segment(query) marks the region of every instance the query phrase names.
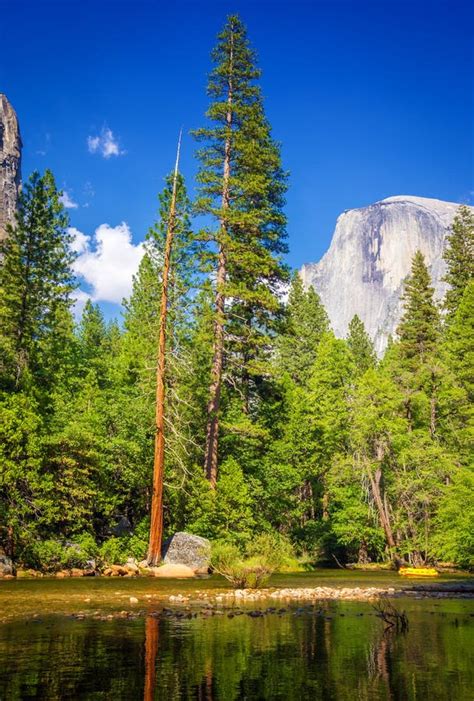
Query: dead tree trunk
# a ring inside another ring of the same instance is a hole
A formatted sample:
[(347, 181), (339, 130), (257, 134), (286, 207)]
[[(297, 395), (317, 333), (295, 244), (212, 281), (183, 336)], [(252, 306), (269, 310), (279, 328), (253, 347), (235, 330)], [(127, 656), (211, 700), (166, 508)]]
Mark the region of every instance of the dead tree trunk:
[(166, 359), (166, 332), (168, 305), (168, 289), (175, 224), (178, 169), (181, 139), (180, 133), (178, 144), (166, 238), (162, 278), (162, 287), (160, 309), (158, 350), (156, 384), (156, 406), (155, 421), (156, 427), (154, 457), (153, 481), (151, 507), (151, 518), (148, 555), (147, 559), (150, 566), (160, 563), (163, 531), (163, 490), (165, 447), (164, 427), (165, 423), (165, 401), (166, 389), (165, 385)]
[(218, 248), (215, 306), (213, 353), (209, 399), (207, 407), (207, 424), (205, 458), (205, 473), (211, 487), (215, 490), (217, 479), (219, 424), (219, 415), (223, 368), (224, 350), (225, 296), (224, 288), (227, 274), (227, 254), (226, 256), (228, 229), (226, 215), (230, 202), (229, 182), (230, 178), (231, 140), (233, 97), (233, 84), (232, 80), (233, 60), (233, 35), (231, 35), (230, 61), (228, 85), (226, 123), (227, 133), (224, 149), (222, 198), (222, 214), (220, 222), (220, 237)]
[(381, 484), (382, 470), (379, 466), (373, 475), (369, 468), (368, 473), (372, 493), (379, 517), (380, 523), (384, 531), (389, 548), (393, 551), (396, 547), (396, 543), (391, 526), (389, 514), (385, 506), (381, 490)]

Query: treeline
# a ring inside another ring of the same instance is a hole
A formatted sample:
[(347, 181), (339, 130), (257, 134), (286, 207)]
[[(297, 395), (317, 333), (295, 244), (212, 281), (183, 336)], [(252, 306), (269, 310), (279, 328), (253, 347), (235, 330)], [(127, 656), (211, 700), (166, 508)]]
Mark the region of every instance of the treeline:
[[(360, 319), (352, 319), (347, 340), (336, 339), (318, 295), (293, 276), (287, 303), (282, 302), (290, 277), (282, 258), (286, 252), (286, 220), (283, 212), (286, 178), (263, 106), (254, 56), (239, 18), (230, 17), (218, 39), (208, 90), (211, 100), (206, 127), (197, 131), (199, 168), (197, 201), (189, 201), (183, 176), (179, 176), (168, 289), (164, 514), (165, 534), (183, 529), (244, 546), (258, 533), (277, 533), (313, 562), (335, 558), (342, 561), (403, 560), (416, 564), (442, 559), (468, 566), (473, 562), (472, 446), (474, 257), (474, 220), (470, 208), (460, 207), (446, 250), (448, 292), (441, 308), (436, 303), (424, 257), (417, 252), (405, 288), (403, 316), (395, 338), (379, 363)], [(64, 565), (73, 542), (85, 558), (98, 554), (108, 561), (144, 557), (147, 551), (155, 427), (156, 364), (165, 238), (169, 219), (172, 178), (166, 179), (156, 224), (150, 229), (130, 299), (124, 301), (123, 324), (105, 322), (98, 306), (88, 301), (78, 324), (72, 314), (75, 284), (68, 221), (51, 173), (33, 174), (21, 193), (16, 224), (0, 247), (0, 543), (19, 563), (46, 568)]]

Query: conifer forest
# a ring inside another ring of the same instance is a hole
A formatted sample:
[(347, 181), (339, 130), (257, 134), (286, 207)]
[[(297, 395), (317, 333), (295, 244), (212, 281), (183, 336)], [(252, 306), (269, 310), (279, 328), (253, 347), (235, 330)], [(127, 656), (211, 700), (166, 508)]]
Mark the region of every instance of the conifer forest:
[(474, 210), (460, 205), (445, 248), (447, 294), (441, 302), (435, 298), (430, 272), (422, 253), (417, 251), (404, 286), (402, 318), (382, 357), (378, 356), (360, 318), (354, 315), (346, 338), (336, 338), (319, 295), (288, 267), (285, 195), (290, 181), (266, 113), (257, 59), (241, 19), (230, 15), (217, 39), (207, 81), (208, 110), (193, 137), (198, 168), (196, 182), (187, 183), (176, 161), (163, 176), (154, 221), (150, 221), (142, 259), (120, 319), (106, 320), (99, 305), (88, 300), (79, 316), (75, 304), (76, 281), (68, 218), (54, 174), (47, 169), (24, 178), (16, 217), (0, 247), (0, 545), (17, 566), (52, 573), (67, 566), (73, 542), (75, 559), (121, 564), (130, 558), (159, 564), (162, 540), (181, 530), (243, 552), (262, 536), (303, 564), (393, 563), (420, 567), (449, 563), (465, 569), (474, 566), (473, 439), (474, 355)]

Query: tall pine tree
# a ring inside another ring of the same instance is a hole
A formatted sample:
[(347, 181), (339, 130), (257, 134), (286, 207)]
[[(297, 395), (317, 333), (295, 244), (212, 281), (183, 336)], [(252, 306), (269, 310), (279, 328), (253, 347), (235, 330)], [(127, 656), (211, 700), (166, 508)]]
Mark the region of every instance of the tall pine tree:
[(411, 272), (405, 283), (405, 288), (403, 297), (404, 305), (404, 312), (397, 330), (399, 340), (401, 356), (408, 362), (423, 362), (435, 350), (439, 337), (439, 313), (434, 300), (434, 289), (431, 284), (430, 275), (421, 252), (417, 251), (413, 258)]
[(474, 213), (471, 207), (461, 205), (454, 219), (451, 232), (447, 240), (448, 244), (444, 253), (444, 258), (447, 264), (447, 271), (444, 279), (449, 285), (445, 298), (445, 305), (448, 321), (451, 321), (459, 305), (465, 289), (470, 280), (474, 279)]
[(300, 276), (295, 274), (290, 289), (286, 310), (284, 327), (277, 340), (277, 363), (279, 371), (288, 373), (294, 382), (304, 385), (308, 382), (322, 336), (329, 330), (329, 319), (318, 295), (312, 286), (305, 290)]
[(61, 352), (65, 353), (65, 340), (71, 338), (72, 326), (69, 310), (72, 304), (71, 295), (74, 288), (74, 279), (71, 267), (74, 257), (70, 249), (72, 237), (68, 232), (68, 218), (60, 201), (53, 175), (48, 169), (42, 177), (38, 172), (33, 173), (20, 194), (16, 224), (8, 228), (8, 236), (0, 245), (0, 381), (4, 388), (19, 388), (29, 377), (44, 394), (54, 381), (54, 374), (60, 362)]
[(216, 225), (206, 233), (215, 246), (211, 254), (211, 262), (215, 275), (215, 309), (213, 355), (209, 395), (205, 463), (205, 470), (211, 486), (215, 486), (217, 477), (220, 406), (225, 362), (227, 375), (237, 378), (243, 391), (244, 409), (248, 411), (253, 380), (263, 373), (271, 336), (281, 309), (279, 293), (281, 283), (287, 276), (280, 258), (285, 251), (285, 217), (282, 211), (286, 186), (281, 164), (278, 145), (274, 142), (264, 113), (262, 95), (256, 82), (261, 72), (255, 67), (255, 55), (249, 44), (244, 26), (238, 16), (230, 16), (218, 38), (218, 43), (212, 54), (214, 66), (209, 78), (208, 91), (212, 103), (207, 113), (211, 125), (197, 131), (196, 136), (203, 145), (197, 154), (201, 164), (198, 176), (200, 195), (195, 206), (198, 212), (212, 217)]

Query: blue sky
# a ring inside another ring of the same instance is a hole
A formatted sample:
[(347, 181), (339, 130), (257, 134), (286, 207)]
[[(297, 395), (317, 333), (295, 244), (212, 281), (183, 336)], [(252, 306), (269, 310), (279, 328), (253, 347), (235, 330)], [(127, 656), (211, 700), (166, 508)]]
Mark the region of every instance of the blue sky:
[[(23, 174), (50, 167), (76, 207), (69, 210), (72, 226), (89, 238), (78, 241), (90, 290), (97, 299), (117, 298), (121, 288), (111, 291), (107, 286), (117, 267), (127, 276), (141, 253), (136, 247), (156, 215), (156, 195), (173, 163), (177, 132), (182, 124), (186, 132), (203, 124), (207, 103), (205, 84), (210, 65), (209, 54), (227, 13), (238, 11), (246, 23), (263, 72), (262, 86), (274, 135), (282, 144), (283, 164), (290, 172), (287, 208), (291, 267), (319, 259), (328, 246), (337, 216), (345, 209), (362, 206), (391, 195), (409, 194), (463, 202), (473, 202), (472, 129), (472, 11), (467, 1), (340, 0), (233, 2), (89, 1), (0, 0), (0, 91), (7, 94), (18, 113), (24, 144)], [(191, 190), (196, 166), (193, 139), (184, 136), (182, 168)], [(108, 247), (100, 259), (95, 253), (97, 244)]]

